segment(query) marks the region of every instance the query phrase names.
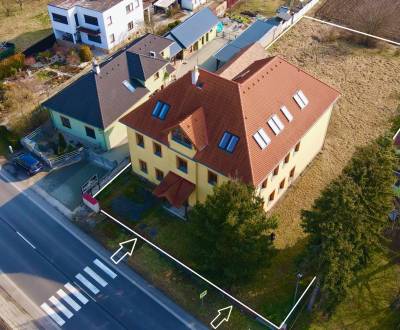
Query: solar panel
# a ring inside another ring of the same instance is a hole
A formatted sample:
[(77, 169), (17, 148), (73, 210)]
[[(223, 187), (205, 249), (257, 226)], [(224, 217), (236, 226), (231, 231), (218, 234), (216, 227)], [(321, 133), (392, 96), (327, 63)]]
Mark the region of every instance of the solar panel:
[(281, 111), (289, 122), (291, 122), (293, 119), (293, 117), (289, 110), (288, 110), (286, 106), (282, 106), (280, 109)]
[(272, 118), (268, 120), (268, 124), (272, 130), (275, 134), (276, 135), (278, 135), (280, 133), (280, 129), (279, 128), (276, 124)]
[(280, 119), (279, 118), (275, 113), (272, 117), (272, 119), (278, 127), (280, 131), (283, 130), (284, 126)]
[(227, 133), (229, 132), (224, 132), (224, 133), (220, 141), (219, 146), (220, 148), (225, 149), (226, 149), (227, 146), (229, 142), (232, 135), (233, 134)]

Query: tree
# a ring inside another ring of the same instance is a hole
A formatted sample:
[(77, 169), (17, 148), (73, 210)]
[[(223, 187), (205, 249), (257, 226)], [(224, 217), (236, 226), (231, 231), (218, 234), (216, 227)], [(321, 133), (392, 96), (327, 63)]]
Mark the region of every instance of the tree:
[(391, 139), (383, 136), (371, 144), (357, 150), (340, 177), (332, 182), (322, 193), (309, 211), (302, 211), (302, 225), (304, 230), (309, 236), (305, 260), (308, 267), (313, 268), (317, 271), (321, 281), (322, 303), (325, 311), (331, 312), (341, 300), (345, 297), (351, 283), (355, 278), (356, 272), (367, 265), (373, 254), (383, 248), (383, 230), (387, 224), (388, 213), (392, 208), (392, 202), (393, 196), (392, 187), (394, 180), (393, 170), (397, 161), (394, 154)]
[(233, 284), (249, 278), (261, 267), (267, 264), (274, 252), (270, 236), (271, 230), (276, 228), (276, 217), (267, 217), (263, 208), (264, 200), (257, 195), (254, 188), (236, 181), (229, 181), (214, 188), (213, 194), (208, 196), (205, 203), (196, 205), (189, 213), (191, 244), (189, 250), (195, 263), (195, 267), (207, 276), (228, 288)]

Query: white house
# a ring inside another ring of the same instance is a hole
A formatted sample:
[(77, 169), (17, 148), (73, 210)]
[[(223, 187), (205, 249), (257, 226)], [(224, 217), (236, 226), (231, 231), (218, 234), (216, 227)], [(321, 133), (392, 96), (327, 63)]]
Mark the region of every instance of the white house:
[(206, 0), (181, 0), (181, 7), (184, 9), (190, 10), (192, 11), (199, 7), (200, 5), (204, 5), (206, 2)]
[(144, 23), (143, 8), (142, 0), (54, 0), (48, 4), (48, 9), (53, 29), (56, 39), (69, 41), (75, 44), (82, 43), (102, 49), (109, 50), (113, 48), (126, 39), (131, 34), (137, 32), (140, 26)]

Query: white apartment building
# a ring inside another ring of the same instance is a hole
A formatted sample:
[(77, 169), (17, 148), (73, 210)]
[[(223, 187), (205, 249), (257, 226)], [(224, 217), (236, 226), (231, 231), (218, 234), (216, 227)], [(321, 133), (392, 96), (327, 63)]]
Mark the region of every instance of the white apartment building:
[(81, 43), (96, 47), (107, 51), (113, 48), (126, 39), (130, 35), (138, 31), (144, 21), (142, 0), (54, 0), (48, 4), (48, 9), (53, 29), (56, 39), (68, 41), (75, 44)]

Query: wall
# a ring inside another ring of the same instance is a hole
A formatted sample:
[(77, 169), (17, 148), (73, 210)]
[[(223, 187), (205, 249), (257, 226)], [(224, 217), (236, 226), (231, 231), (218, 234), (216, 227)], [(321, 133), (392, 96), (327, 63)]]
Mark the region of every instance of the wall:
[[(198, 48), (197, 51), (201, 49), (203, 46), (215, 38), (217, 34), (216, 31), (216, 26), (214, 26), (209, 32), (208, 30), (209, 36), (208, 42), (206, 40), (206, 34), (208, 33), (205, 34), (197, 40), (198, 44)], [(184, 52), (184, 58), (186, 58), (193, 54), (194, 53), (194, 49), (191, 53), (189, 46), (189, 49), (185, 49)], [(204, 37), (204, 45), (202, 42), (202, 37)], [(195, 43), (191, 46), (193, 47)]]
[[(86, 124), (73, 118), (59, 113), (55, 111), (50, 110), (50, 113), (54, 127), (59, 130), (68, 134), (75, 136), (79, 139), (86, 141), (92, 144), (96, 144), (103, 149), (107, 148), (106, 140), (105, 139), (103, 130)], [(96, 139), (91, 138), (86, 135), (85, 126), (92, 128), (95, 132)], [(67, 117), (70, 121), (71, 127), (70, 129), (62, 125), (61, 118), (60, 116)]]
[(159, 75), (159, 79), (158, 77), (157, 79), (155, 74), (147, 79), (147, 80), (143, 82), (146, 88), (153, 92), (160, 89), (162, 84), (164, 87), (168, 84), (169, 80), (169, 78), (165, 80), (164, 77), (166, 70), (166, 68), (165, 67), (158, 71)]
[[(184, 150), (184, 145), (179, 147), (174, 144), (175, 150), (171, 149), (166, 146), (159, 143), (162, 149), (162, 158), (153, 153), (153, 144), (154, 140), (142, 134), (144, 137), (144, 149), (136, 144), (136, 131), (128, 127), (128, 139), (133, 171), (139, 175), (144, 177), (155, 184), (161, 183), (156, 179), (155, 170), (156, 168), (164, 172), (164, 177), (171, 171), (196, 185), (196, 190), (189, 196), (189, 205), (193, 206), (197, 202), (203, 202), (206, 198), (206, 196), (212, 192), (213, 186), (208, 183), (208, 169), (203, 165), (193, 161), (187, 154), (189, 153)], [(187, 161), (188, 165), (188, 169), (187, 173), (182, 172), (181, 170), (177, 169), (177, 156)], [(148, 173), (143, 173), (140, 169), (139, 160), (145, 161), (147, 164)], [(218, 182), (221, 183), (229, 179), (215, 172), (218, 176)], [(192, 154), (192, 150), (185, 148)], [(179, 151), (184, 151), (183, 153)]]
[[(300, 148), (298, 152), (294, 152), (294, 146), (290, 153), (290, 159), (288, 163), (284, 165), (284, 159), (281, 160), (279, 164), (279, 173), (274, 177), (272, 172), (267, 175), (267, 187), (263, 190), (260, 186), (258, 190), (264, 199), (265, 203), (264, 207), (266, 211), (270, 210), (275, 204), (284, 194), (288, 188), (304, 170), (307, 166), (320, 151), (324, 142), (332, 110), (332, 105), (319, 119), (303, 137), (300, 141)], [(295, 173), (293, 178), (289, 180), (289, 174), (293, 167), (295, 167)], [(275, 198), (271, 203), (269, 200), (269, 196), (275, 190)], [(279, 186), (283, 179), (285, 179), (285, 187), (281, 190)], [(303, 111), (307, 111), (306, 107)]]
[(200, 5), (204, 5), (206, 2), (206, 0), (182, 0), (181, 2), (181, 6), (183, 9), (187, 9), (192, 11), (199, 7)]

